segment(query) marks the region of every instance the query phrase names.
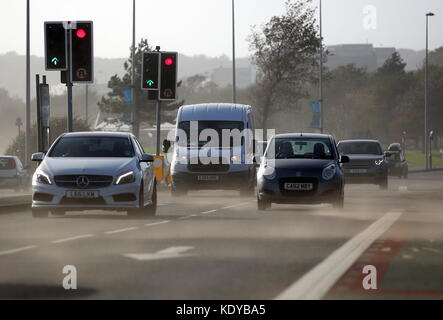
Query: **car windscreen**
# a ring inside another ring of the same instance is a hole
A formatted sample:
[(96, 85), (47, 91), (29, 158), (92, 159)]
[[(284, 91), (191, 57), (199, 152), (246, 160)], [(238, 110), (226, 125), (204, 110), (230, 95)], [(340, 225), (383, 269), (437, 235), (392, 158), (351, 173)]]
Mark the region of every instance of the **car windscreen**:
[(382, 155), (383, 153), (382, 149), (379, 143), (375, 142), (341, 142), (338, 146), (339, 153), (345, 155), (356, 155), (360, 154), (377, 155)]
[(310, 159), (334, 159), (334, 155), (332, 149), (331, 144), (329, 139), (321, 138), (308, 138), (299, 137), (295, 138), (275, 138), (271, 140), (267, 149), (266, 154), (266, 159), (295, 159), (299, 158)]
[[(201, 147), (209, 143), (210, 139), (206, 138), (202, 138), (202, 133), (208, 133), (212, 132), (217, 134), (218, 138), (218, 147), (234, 147), (243, 145), (244, 141), (242, 137), (244, 126), (243, 122), (237, 121), (191, 121), (183, 121), (179, 123), (178, 127), (186, 136), (186, 140), (182, 139), (179, 139), (179, 144), (180, 146), (195, 147)], [(191, 134), (191, 129), (194, 125), (198, 129), (196, 133)], [(194, 135), (198, 137), (197, 141), (191, 141)]]
[(59, 140), (51, 151), (48, 157), (133, 157), (134, 153), (133, 146), (128, 138), (120, 137), (91, 137), (85, 136), (83, 137), (63, 137)]
[(12, 158), (0, 157), (0, 170), (11, 170), (16, 168), (16, 164), (14, 159)]

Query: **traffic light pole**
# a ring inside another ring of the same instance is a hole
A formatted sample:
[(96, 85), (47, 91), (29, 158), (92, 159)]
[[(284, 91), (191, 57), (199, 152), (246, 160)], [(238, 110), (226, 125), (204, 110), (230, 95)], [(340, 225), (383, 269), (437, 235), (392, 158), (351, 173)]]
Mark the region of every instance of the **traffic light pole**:
[(161, 151), (160, 146), (161, 125), (161, 113), (160, 115), (161, 109), (161, 103), (157, 98), (156, 107), (156, 155), (159, 156)]
[(71, 39), (71, 29), (68, 28), (67, 33), (67, 65), (68, 67), (66, 71), (67, 79), (66, 78), (67, 96), (67, 131), (69, 132), (73, 132), (73, 114), (72, 93), (72, 89), (73, 85), (71, 81), (71, 74), (72, 70), (71, 69), (71, 52), (70, 47), (71, 45), (69, 39)]

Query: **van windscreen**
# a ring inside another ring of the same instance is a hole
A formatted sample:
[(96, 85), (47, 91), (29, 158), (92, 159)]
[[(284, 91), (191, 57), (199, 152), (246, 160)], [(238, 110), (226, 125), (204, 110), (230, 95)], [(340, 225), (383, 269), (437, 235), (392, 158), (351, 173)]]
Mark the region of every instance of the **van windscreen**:
[[(182, 132), (178, 133), (179, 141), (180, 146), (184, 146), (185, 142), (187, 147), (201, 147), (210, 143), (212, 139), (218, 139), (218, 143), (215, 141), (211, 142), (220, 147), (232, 147), (239, 146), (244, 144), (243, 132), (244, 128), (244, 123), (239, 121), (183, 121), (179, 123), (178, 128)], [(197, 132), (191, 132), (195, 128)], [(197, 139), (193, 138), (197, 136)]]

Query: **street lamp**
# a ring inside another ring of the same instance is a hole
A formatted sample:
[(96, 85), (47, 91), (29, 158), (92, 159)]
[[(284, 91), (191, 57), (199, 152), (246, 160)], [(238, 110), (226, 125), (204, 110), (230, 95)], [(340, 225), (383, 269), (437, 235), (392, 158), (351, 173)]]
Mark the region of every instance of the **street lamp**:
[(429, 57), (428, 48), (428, 18), (434, 16), (434, 13), (430, 12), (426, 14), (426, 49), (425, 70), (425, 107), (424, 132), (425, 154), (426, 169), (429, 169), (429, 153), (428, 132), (428, 98), (428, 61)]
[(319, 92), (320, 120), (320, 132), (323, 133), (324, 131), (324, 114), (323, 93), (323, 46), (322, 25), (322, 0), (319, 0), (319, 21), (320, 43), (320, 62), (319, 83)]

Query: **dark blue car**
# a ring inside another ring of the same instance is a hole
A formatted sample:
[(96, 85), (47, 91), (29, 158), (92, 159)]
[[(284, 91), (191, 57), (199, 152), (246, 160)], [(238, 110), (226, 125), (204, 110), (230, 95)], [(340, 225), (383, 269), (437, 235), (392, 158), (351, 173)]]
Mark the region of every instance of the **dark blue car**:
[(265, 210), (270, 208), (272, 203), (287, 204), (309, 204), (330, 203), (339, 208), (343, 208), (344, 198), (344, 179), (341, 164), (349, 161), (348, 157), (339, 155), (334, 138), (330, 135), (293, 133), (276, 135), (270, 141), (257, 174), (257, 180), (258, 186), (257, 190), (258, 210)]

